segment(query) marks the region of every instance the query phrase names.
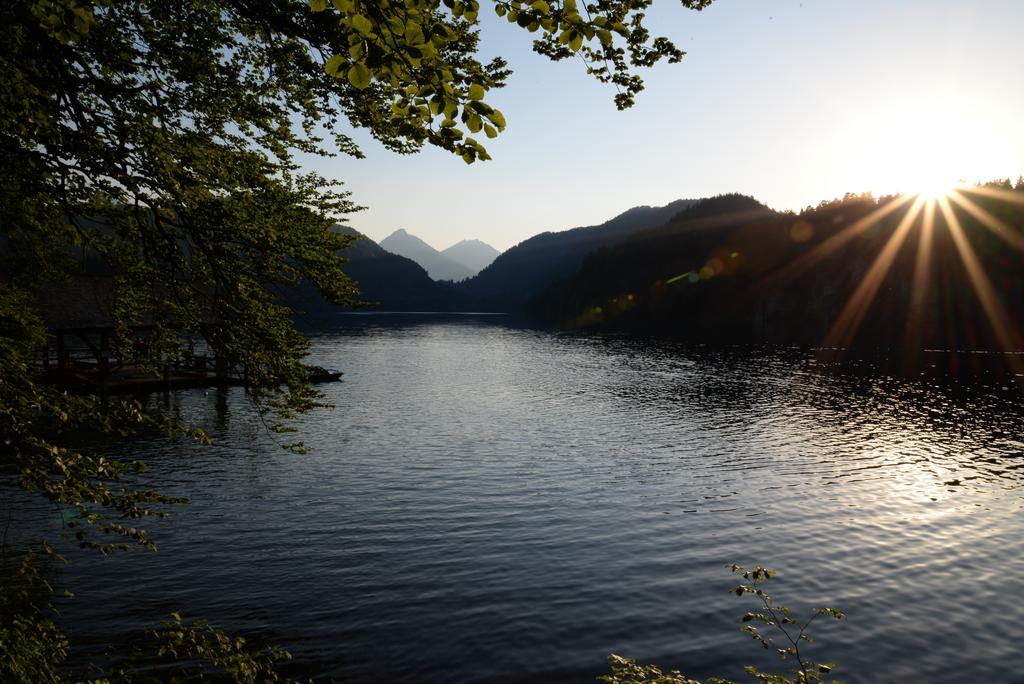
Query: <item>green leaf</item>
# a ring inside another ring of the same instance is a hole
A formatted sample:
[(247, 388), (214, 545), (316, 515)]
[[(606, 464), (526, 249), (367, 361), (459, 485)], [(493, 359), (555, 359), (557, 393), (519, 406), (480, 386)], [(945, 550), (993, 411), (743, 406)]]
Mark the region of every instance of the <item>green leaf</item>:
[(370, 84), (372, 77), (372, 73), (368, 67), (361, 63), (354, 63), (347, 73), (348, 81), (356, 88), (361, 90), (367, 88)]
[(486, 92), (482, 85), (474, 83), (475, 84), (471, 84), (468, 90), (468, 97), (472, 100), (481, 100), (485, 97)]
[(409, 22), (405, 28), (405, 40), (410, 45), (419, 46), (425, 43), (426, 39), (422, 29), (417, 23)]
[(338, 77), (340, 69), (345, 60), (341, 55), (333, 55), (326, 63), (324, 67), (327, 74), (333, 77)]
[(373, 24), (370, 19), (360, 14), (353, 14), (349, 19), (349, 23), (352, 28), (363, 36), (370, 36), (373, 32)]
[(495, 109), (489, 113), (485, 116), (497, 126), (498, 130), (503, 130), (506, 126), (506, 122), (504, 116), (499, 110)]

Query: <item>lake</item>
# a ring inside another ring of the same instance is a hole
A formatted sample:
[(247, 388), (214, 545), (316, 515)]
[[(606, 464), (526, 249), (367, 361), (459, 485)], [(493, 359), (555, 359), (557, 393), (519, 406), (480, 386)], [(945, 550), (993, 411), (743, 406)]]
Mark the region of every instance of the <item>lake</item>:
[(75, 555), (63, 578), (78, 597), (61, 605), (72, 642), (95, 646), (176, 611), (283, 645), (294, 653), (296, 674), (350, 682), (587, 682), (603, 672), (609, 652), (682, 670), (695, 678), (714, 674), (744, 680), (742, 665), (779, 666), (740, 629), (739, 616), (757, 606), (730, 593), (736, 582), (726, 564), (764, 564), (780, 571), (768, 588), (794, 610), (829, 604), (847, 612), (847, 621), (819, 626), (810, 657), (840, 663), (835, 676), (849, 682), (922, 681), (1019, 681), (1024, 663), (1024, 442), (1020, 392), (997, 386), (960, 395), (931, 384), (870, 373), (826, 373), (802, 351), (773, 349), (707, 350), (661, 342), (557, 334), (518, 328), (496, 317), (393, 317), (350, 316), (336, 330), (315, 336), (313, 361), (345, 370), (344, 382), (322, 386), (333, 407), (296, 422), (310, 452), (300, 456), (278, 450), (239, 389), (181, 392), (149, 400), (210, 431), (218, 445), (210, 449), (166, 440), (147, 441), (132, 452), (150, 462), (152, 479), (165, 491), (194, 499), (169, 519), (149, 523), (160, 552), (135, 551), (109, 558)]

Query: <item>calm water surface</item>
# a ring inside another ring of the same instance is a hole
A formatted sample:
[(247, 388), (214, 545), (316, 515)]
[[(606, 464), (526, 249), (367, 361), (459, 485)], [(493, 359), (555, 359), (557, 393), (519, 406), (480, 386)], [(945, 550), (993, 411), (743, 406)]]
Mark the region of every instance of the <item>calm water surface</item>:
[(818, 659), (839, 661), (846, 682), (1020, 681), (1024, 666), (1024, 443), (1020, 394), (998, 388), (957, 399), (929, 385), (869, 376), (824, 375), (798, 353), (739, 350), (713, 353), (650, 342), (556, 335), (508, 327), (492, 319), (362, 319), (316, 339), (314, 360), (345, 369), (345, 382), (323, 387), (335, 407), (301, 419), (299, 436), (312, 450), (303, 456), (277, 450), (239, 391), (184, 392), (156, 400), (214, 434), (216, 449), (157, 441), (140, 448), (162, 488), (195, 500), (169, 520), (150, 524), (161, 551), (75, 559), (64, 577), (78, 595), (62, 609), (72, 638), (92, 645), (177, 611), (286, 645), (296, 657), (296, 671), (328, 681), (593, 681), (611, 652), (682, 669), (692, 676), (742, 676), (743, 664), (775, 665), (739, 628), (738, 617), (753, 605), (734, 596), (726, 563), (764, 564), (781, 570), (774, 592), (792, 606), (834, 605), (848, 612), (848, 622), (819, 629)]

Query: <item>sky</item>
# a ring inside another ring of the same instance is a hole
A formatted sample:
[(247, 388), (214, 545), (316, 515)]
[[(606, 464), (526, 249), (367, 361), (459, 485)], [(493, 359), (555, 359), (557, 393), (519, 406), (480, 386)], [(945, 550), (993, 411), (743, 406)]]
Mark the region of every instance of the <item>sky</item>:
[(389, 152), (362, 131), (351, 132), (368, 158), (307, 159), (307, 167), (344, 182), (356, 203), (368, 208), (346, 222), (377, 241), (402, 227), (441, 250), (463, 239), (481, 239), (502, 251), (537, 233), (600, 223), (632, 207), (739, 191), (779, 210), (797, 209), (851, 192), (922, 191), (969, 181), (1019, 176), (1024, 166), (1024, 0), (718, 0), (701, 13), (687, 10), (674, 0), (656, 0), (647, 18), (652, 35), (666, 35), (688, 53), (682, 63), (642, 70), (646, 85), (633, 108), (620, 113), (613, 104), (614, 89), (587, 76), (578, 60), (554, 63), (532, 52), (529, 33), (495, 18), (487, 0), (482, 3), (481, 56), (504, 55), (514, 72), (506, 88), (490, 93), (487, 101), (504, 112), (509, 126), (497, 140), (485, 141), (493, 161), (466, 165), (460, 158), (433, 148), (408, 157)]

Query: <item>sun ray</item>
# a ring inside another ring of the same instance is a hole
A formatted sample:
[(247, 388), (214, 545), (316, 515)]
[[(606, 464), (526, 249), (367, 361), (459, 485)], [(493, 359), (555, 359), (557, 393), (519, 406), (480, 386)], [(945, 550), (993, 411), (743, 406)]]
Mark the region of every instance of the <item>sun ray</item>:
[(1010, 191), (998, 188), (994, 188), (983, 186), (965, 186), (957, 189), (964, 191), (1012, 203), (1024, 205), (1024, 191)]
[[(1002, 351), (1007, 352), (1017, 351), (1017, 342), (1014, 338), (1013, 328), (996, 291), (974, 251), (957, 216), (947, 198), (940, 198), (939, 205), (958, 253), (980, 301)], [(1020, 372), (1022, 361), (1019, 356), (1010, 353), (1008, 357), (1015, 372)]]
[(958, 192), (951, 192), (949, 197), (984, 225), (994, 234), (1011, 247), (1024, 253), (1024, 234), (1011, 228), (1008, 224), (993, 216), (986, 210)]
[(927, 300), (930, 290), (931, 263), (934, 244), (934, 235), (936, 211), (936, 200), (928, 199), (925, 203), (921, 229), (915, 261), (913, 281), (912, 297), (907, 325), (907, 344), (912, 346), (916, 350), (919, 345), (920, 333), (925, 317)]
[(832, 255), (858, 236), (860, 231), (885, 218), (913, 199), (914, 195), (902, 195), (878, 207), (869, 214), (825, 240), (775, 273), (767, 277), (758, 287), (762, 287), (768, 283), (786, 283), (800, 276), (816, 264)]
[(874, 300), (897, 255), (926, 201), (923, 197), (918, 196), (911, 207), (893, 232), (837, 318), (823, 342), (826, 347), (845, 347), (850, 343)]

